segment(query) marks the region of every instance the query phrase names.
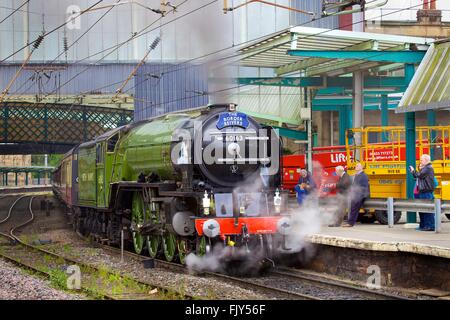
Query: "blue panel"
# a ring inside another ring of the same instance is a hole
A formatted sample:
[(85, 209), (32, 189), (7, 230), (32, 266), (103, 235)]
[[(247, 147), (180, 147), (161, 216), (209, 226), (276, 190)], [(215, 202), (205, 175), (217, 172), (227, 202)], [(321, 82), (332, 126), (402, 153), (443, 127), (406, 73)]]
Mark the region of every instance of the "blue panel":
[(299, 0), (292, 0), (291, 4), (294, 8), (306, 11), (314, 12), (317, 20), (311, 21), (311, 16), (291, 11), (291, 25), (300, 25), (308, 27), (313, 27), (331, 29), (337, 29), (339, 26), (339, 18), (336, 16), (325, 17), (320, 19), (317, 19), (321, 17), (322, 6), (323, 0), (315, 0), (311, 1)]
[[(43, 72), (39, 67), (43, 64), (31, 63), (22, 71), (10, 90), (9, 94), (33, 95), (38, 93), (38, 86), (40, 85), (43, 93), (47, 94), (52, 92), (56, 93), (55, 89), (61, 86), (59, 93), (63, 95), (68, 94), (74, 94), (94, 92), (103, 93), (114, 93), (131, 73), (136, 64), (122, 63), (108, 63), (96, 65), (90, 64), (69, 64), (66, 69), (62, 64), (48, 65), (44, 65), (45, 69)], [(0, 65), (0, 88), (4, 89), (12, 78), (20, 66), (16, 64)], [(123, 90), (126, 91), (134, 86), (134, 79), (132, 79)], [(50, 71), (50, 67), (59, 69)], [(133, 93), (132, 89), (129, 93)]]
[[(136, 77), (135, 108), (135, 120), (138, 121), (147, 118), (156, 116), (164, 113), (193, 108), (208, 104), (208, 96), (199, 92), (208, 92), (206, 67), (198, 65), (182, 64), (167, 64), (144, 64), (138, 71)], [(161, 75), (159, 79), (148, 75)]]

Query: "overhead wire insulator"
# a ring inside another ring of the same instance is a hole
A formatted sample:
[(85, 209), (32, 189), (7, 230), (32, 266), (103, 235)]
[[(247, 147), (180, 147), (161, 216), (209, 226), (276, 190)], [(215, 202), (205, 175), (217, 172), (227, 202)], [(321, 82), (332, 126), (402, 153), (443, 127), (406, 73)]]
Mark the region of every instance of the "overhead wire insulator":
[(154, 50), (156, 48), (160, 41), (160, 37), (157, 37), (153, 42), (150, 47), (151, 50)]
[(44, 38), (44, 35), (41, 34), (36, 40), (33, 45), (34, 50), (36, 50), (40, 45)]
[(66, 36), (64, 36), (63, 41), (63, 48), (65, 52), (68, 51), (68, 40)]

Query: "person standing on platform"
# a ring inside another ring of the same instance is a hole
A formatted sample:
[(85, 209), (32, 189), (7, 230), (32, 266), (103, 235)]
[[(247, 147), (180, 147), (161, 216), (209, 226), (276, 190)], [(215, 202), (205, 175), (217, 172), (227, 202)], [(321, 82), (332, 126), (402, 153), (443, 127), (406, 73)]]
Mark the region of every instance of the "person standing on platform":
[(335, 169), (336, 174), (339, 178), (338, 183), (337, 181), (336, 187), (337, 197), (336, 195), (337, 203), (337, 209), (335, 213), (335, 223), (328, 226), (330, 227), (335, 227), (340, 226), (344, 217), (347, 208), (348, 200), (347, 201), (348, 192), (352, 184), (351, 179), (347, 172), (345, 170), (343, 166), (337, 166)]
[(370, 189), (369, 180), (367, 175), (364, 171), (361, 163), (358, 163), (355, 167), (355, 175), (353, 179), (353, 183), (350, 192), (350, 198), (351, 196), (350, 205), (350, 211), (348, 219), (348, 223), (343, 225), (343, 227), (353, 227), (356, 223), (361, 208), (364, 202), (370, 195)]
[(300, 177), (298, 182), (294, 189), (296, 189), (295, 190), (297, 194), (297, 201), (299, 205), (302, 205), (304, 198), (314, 190), (316, 186), (312, 177), (305, 169), (301, 169), (300, 173)]
[[(434, 170), (431, 164), (431, 157), (427, 154), (423, 154), (420, 158), (419, 172), (416, 172), (412, 166), (409, 167), (409, 170), (413, 176), (417, 179), (417, 183), (418, 199), (434, 199), (433, 193), (435, 189), (435, 183)], [(435, 220), (434, 213), (419, 213), (420, 218), (420, 222), (418, 230), (423, 231), (434, 231), (435, 227)]]

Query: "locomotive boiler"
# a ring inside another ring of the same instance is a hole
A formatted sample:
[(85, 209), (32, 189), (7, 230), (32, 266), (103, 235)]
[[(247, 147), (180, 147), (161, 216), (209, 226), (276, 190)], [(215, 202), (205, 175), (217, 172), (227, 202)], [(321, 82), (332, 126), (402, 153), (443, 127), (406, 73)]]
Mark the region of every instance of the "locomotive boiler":
[(216, 250), (228, 248), (269, 259), (285, 247), (284, 240), (291, 227), (287, 207), (287, 194), (280, 191), (280, 138), (273, 129), (262, 125), (246, 114), (236, 110), (236, 104), (213, 105), (181, 112), (168, 114), (114, 129), (91, 141), (81, 144), (67, 153), (54, 174), (54, 192), (68, 206), (75, 231), (113, 245), (120, 245), (122, 233), (136, 252), (141, 254), (145, 247), (152, 258), (160, 254), (170, 261), (178, 258), (183, 264), (190, 251), (199, 255), (210, 254)]

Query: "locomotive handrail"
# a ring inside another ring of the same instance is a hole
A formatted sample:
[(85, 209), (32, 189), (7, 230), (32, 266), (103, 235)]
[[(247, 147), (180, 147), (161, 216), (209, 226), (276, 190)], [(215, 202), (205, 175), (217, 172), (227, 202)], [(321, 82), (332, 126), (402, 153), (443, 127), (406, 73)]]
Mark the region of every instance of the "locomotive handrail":
[(439, 199), (430, 200), (426, 199), (395, 199), (391, 197), (387, 198), (370, 198), (365, 201), (363, 207), (366, 209), (379, 210), (383, 210), (387, 211), (388, 217), (388, 224), (389, 228), (392, 228), (394, 224), (394, 211), (409, 211), (418, 212), (435, 213), (435, 233), (439, 233), (441, 228), (441, 223), (442, 215), (445, 214), (450, 213), (450, 201), (443, 201)]

